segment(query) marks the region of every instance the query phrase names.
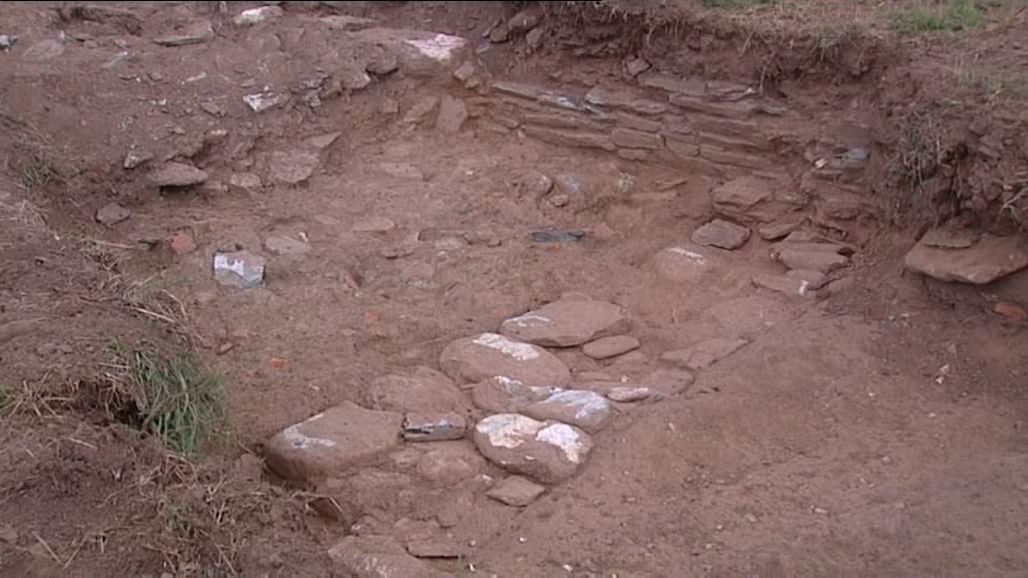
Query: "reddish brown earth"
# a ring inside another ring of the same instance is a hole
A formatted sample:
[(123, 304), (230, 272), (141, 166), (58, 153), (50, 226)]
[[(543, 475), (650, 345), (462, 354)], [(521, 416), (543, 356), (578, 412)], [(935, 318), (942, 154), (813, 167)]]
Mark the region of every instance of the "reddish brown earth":
[[(937, 283), (903, 271), (903, 257), (925, 225), (948, 219), (1002, 233), (1014, 231), (1027, 154), (1015, 94), (1028, 62), (1024, 19), (949, 40), (854, 39), (834, 62), (810, 61), (810, 50), (784, 51), (773, 35), (752, 47), (726, 24), (710, 21), (679, 38), (686, 48), (669, 50), (667, 35), (637, 47), (633, 20), (608, 29), (548, 13), (535, 51), (521, 35), (476, 54), (485, 33), (517, 8), (493, 2), (346, 3), (342, 10), (288, 2), (284, 16), (252, 27), (233, 26), (232, 16), (256, 3), (149, 3), (99, 3), (125, 12), (74, 11), (64, 4), (13, 2), (0, 7), (3, 32), (21, 37), (0, 59), (4, 167), (0, 183), (0, 381), (14, 400), (0, 417), (0, 576), (349, 577), (327, 552), (349, 534), (385, 535), (454, 557), (429, 562), (452, 576), (645, 578), (687, 576), (783, 578), (949, 576), (1012, 577), (1028, 574), (1027, 365), (1025, 271), (985, 286)], [(455, 339), (500, 330), (501, 321), (556, 300), (569, 291), (612, 302), (629, 311), (639, 350), (600, 362), (571, 347), (555, 352), (582, 385), (587, 371), (636, 383), (670, 367), (661, 355), (716, 339), (745, 339), (749, 344), (702, 370), (685, 392), (618, 407), (579, 473), (522, 509), (491, 500), (486, 477), (439, 483), (411, 461), (432, 447), (496, 481), (506, 474), (460, 442), (406, 443), (402, 453), (340, 473), (336, 486), (301, 487), (283, 483), (262, 464), (263, 444), (284, 428), (343, 402), (376, 406), (375, 378), (439, 365), (440, 352)], [(738, 251), (714, 250), (701, 276), (668, 274), (659, 257), (727, 208), (716, 204), (718, 186), (752, 174), (779, 183), (775, 202), (796, 209), (808, 230), (856, 247), (852, 257), (815, 296), (789, 296), (753, 286), (753, 276), (785, 273), (756, 230)], [(226, 380), (228, 422), (203, 459), (177, 456), (104, 412), (114, 339), (130, 348), (147, 342), (169, 352), (194, 349)], [(445, 71), (419, 75), (406, 64), (358, 89), (324, 92), (316, 109), (304, 104), (305, 82), (322, 70), (336, 79), (382, 55), (317, 19), (338, 13), (374, 18), (380, 25), (466, 36), (475, 65), (470, 86)], [(611, 121), (503, 92), (504, 81), (581, 100), (595, 85), (665, 102), (671, 97), (625, 73), (627, 55), (646, 58), (663, 77), (705, 80), (704, 107), (683, 99), (705, 123), (698, 156), (686, 138), (650, 150), (647, 121), (668, 129), (675, 109), (655, 114), (615, 107)], [(898, 126), (912, 105), (933, 113), (946, 164), (913, 197), (899, 189), (888, 168), (903, 144)], [(212, 253), (240, 248), (263, 255), (269, 263), (265, 286), (247, 291), (218, 285), (211, 276)], [(981, 74), (1006, 78), (1007, 93), (944, 82), (941, 73), (967, 45), (980, 53)], [(210, 174), (199, 187), (159, 191), (147, 176), (168, 161), (185, 162)], [(471, 118), (403, 122), (428, 96), (465, 104)], [(212, 21), (214, 35), (197, 44), (164, 48), (151, 41), (199, 18)], [(275, 162), (315, 154), (310, 176), (293, 185), (273, 180)], [(857, 146), (871, 151), (868, 164), (834, 173), (815, 163)], [(284, 107), (255, 114), (241, 98), (266, 86), (291, 96)], [(95, 222), (95, 212), (114, 200), (132, 210), (129, 219), (108, 227)], [(66, 31), (63, 54), (37, 62), (25, 51)], [(586, 231), (580, 242), (540, 243), (530, 233), (543, 229)], [(753, 102), (785, 113), (732, 115), (723, 108)], [(122, 166), (132, 149), (155, 157), (131, 170)], [(263, 187), (240, 186), (241, 173), (259, 174)], [(315, 153), (308, 138), (339, 133)], [(53, 166), (58, 174), (41, 182), (36, 168)], [(739, 90), (755, 86), (762, 92), (733, 101)], [(774, 56), (774, 83), (760, 75)], [(104, 68), (122, 50), (128, 58)]]

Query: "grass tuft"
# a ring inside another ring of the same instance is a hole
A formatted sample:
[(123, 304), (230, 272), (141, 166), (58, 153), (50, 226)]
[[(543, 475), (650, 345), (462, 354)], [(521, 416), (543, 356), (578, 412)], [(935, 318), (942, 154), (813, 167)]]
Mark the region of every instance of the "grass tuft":
[(4, 409), (13, 403), (13, 395), (9, 388), (5, 384), (0, 384), (0, 410)]
[(703, 6), (711, 8), (746, 8), (758, 5), (776, 4), (778, 0), (702, 0)]
[(948, 0), (945, 12), (940, 13), (928, 10), (922, 7), (915, 7), (892, 15), (892, 27), (903, 33), (910, 33), (970, 29), (981, 25), (983, 21), (983, 13), (974, 0)]
[(200, 454), (213, 426), (221, 422), (225, 415), (223, 386), (220, 377), (201, 367), (194, 355), (181, 355), (167, 360), (147, 351), (137, 351), (131, 355), (130, 373), (136, 412), (134, 417), (138, 428), (159, 438), (168, 446), (188, 456), (195, 456)]

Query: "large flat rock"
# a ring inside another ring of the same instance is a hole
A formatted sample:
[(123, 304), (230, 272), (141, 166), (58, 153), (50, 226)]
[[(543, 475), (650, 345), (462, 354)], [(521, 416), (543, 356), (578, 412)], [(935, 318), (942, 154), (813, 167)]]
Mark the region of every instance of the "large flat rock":
[(354, 578), (453, 578), (452, 574), (436, 570), (429, 564), (409, 554), (406, 549), (392, 538), (383, 536), (348, 536), (328, 551), (328, 555), (335, 565), (343, 571), (342, 575)]
[(447, 375), (461, 383), (473, 383), (496, 377), (504, 377), (521, 382), (528, 386), (566, 385), (571, 382), (570, 370), (561, 360), (543, 348), (494, 333), (484, 333), (475, 337), (456, 340), (445, 348), (440, 357), (440, 366)]
[(541, 420), (551, 420), (566, 423), (580, 428), (589, 433), (594, 433), (602, 429), (608, 422), (612, 416), (611, 404), (603, 395), (587, 390), (561, 390), (553, 393), (543, 400), (527, 406), (523, 411), (526, 416)]
[(487, 459), (509, 471), (525, 475), (544, 483), (557, 483), (573, 476), (584, 463), (592, 449), (593, 443), (588, 434), (573, 426), (556, 422), (542, 422), (520, 414), (498, 414), (485, 418), (475, 427), (474, 440), (476, 446)]
[(581, 300), (562, 300), (548, 304), (538, 309), (504, 321), (501, 327), (501, 333), (518, 340), (550, 347), (570, 347), (580, 345), (599, 338), (627, 333), (631, 328), (631, 318), (625, 309), (613, 303), (588, 299)]
[(266, 445), (266, 459), (270, 468), (285, 479), (300, 482), (313, 482), (344, 472), (352, 467), (375, 459), (399, 445), (402, 417), (400, 413), (369, 410), (349, 402), (345, 402), (286, 429), (273, 437)]
[(985, 234), (977, 243), (965, 248), (947, 248), (931, 245), (923, 239), (905, 257), (905, 266), (912, 271), (944, 281), (977, 284), (986, 284), (1022, 269), (1028, 266), (1028, 240), (1019, 236), (999, 237)]
[(393, 374), (382, 376), (373, 381), (368, 392), (372, 407), (380, 410), (400, 412), (455, 412), (459, 414), (465, 414), (471, 409), (467, 399), (446, 375), (427, 367), (421, 367), (408, 374), (403, 375)]

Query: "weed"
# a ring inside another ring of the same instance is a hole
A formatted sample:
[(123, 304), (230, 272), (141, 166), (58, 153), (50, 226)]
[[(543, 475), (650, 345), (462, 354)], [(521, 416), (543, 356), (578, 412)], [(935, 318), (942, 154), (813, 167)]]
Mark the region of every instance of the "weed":
[(813, 48), (813, 56), (816, 62), (823, 64), (831, 64), (838, 60), (842, 48), (854, 35), (854, 30), (850, 27), (843, 28), (832, 26), (826, 26), (819, 29), (816, 33)]
[(936, 173), (941, 155), (941, 145), (934, 120), (929, 114), (914, 110), (902, 119), (900, 125), (900, 137), (890, 170), (895, 183), (904, 189), (915, 190)]
[(892, 14), (892, 27), (903, 33), (910, 33), (969, 29), (981, 25), (983, 18), (982, 12), (974, 0), (948, 0), (945, 12), (941, 13), (928, 10), (922, 7), (911, 8), (905, 11)]
[(13, 403), (13, 395), (10, 389), (5, 384), (0, 384), (0, 411), (7, 407)]
[(45, 152), (37, 152), (21, 163), (19, 170), (19, 182), (25, 188), (31, 190), (56, 184), (63, 181), (58, 168), (57, 162)]
[(166, 360), (148, 351), (137, 351), (131, 355), (129, 367), (133, 399), (135, 403), (137, 427), (156, 436), (170, 447), (188, 456), (195, 456), (199, 454), (213, 426), (224, 418), (224, 396), (220, 377), (201, 367), (194, 355), (180, 355)]

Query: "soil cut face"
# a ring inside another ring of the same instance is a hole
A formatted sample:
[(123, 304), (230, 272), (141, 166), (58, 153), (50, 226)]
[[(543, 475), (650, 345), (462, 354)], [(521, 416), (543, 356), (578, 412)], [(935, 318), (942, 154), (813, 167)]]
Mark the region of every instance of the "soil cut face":
[[(639, 44), (637, 12), (490, 2), (5, 3), (3, 32), (19, 37), (0, 57), (4, 168), (0, 200), (0, 577), (68, 576), (394, 578), (477, 576), (543, 578), (1021, 576), (1028, 572), (1028, 490), (1026, 276), (1016, 221), (1025, 152), (1012, 145), (1025, 126), (1003, 120), (1013, 105), (996, 96), (987, 108), (958, 86), (962, 105), (982, 112), (978, 129), (946, 132), (929, 173), (918, 173), (913, 199), (895, 171), (913, 135), (886, 113), (924, 70), (885, 55), (921, 55), (919, 43), (848, 36), (825, 52), (785, 51), (782, 29), (746, 40), (738, 20), (713, 11), (650, 10), (652, 42)], [(202, 457), (169, 450), (144, 403), (139, 351), (168, 359), (187, 352), (224, 385), (224, 421), (208, 419)], [(1003, 274), (980, 286), (939, 282), (902, 269), (915, 238), (942, 257), (922, 269), (951, 274), (952, 263)], [(1025, 22), (1012, 22), (959, 41), (1007, 48), (982, 66), (1008, 65)], [(916, 93), (917, 119), (941, 105)], [(973, 264), (946, 251), (977, 251)]]

